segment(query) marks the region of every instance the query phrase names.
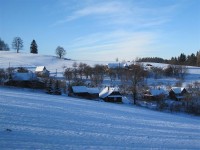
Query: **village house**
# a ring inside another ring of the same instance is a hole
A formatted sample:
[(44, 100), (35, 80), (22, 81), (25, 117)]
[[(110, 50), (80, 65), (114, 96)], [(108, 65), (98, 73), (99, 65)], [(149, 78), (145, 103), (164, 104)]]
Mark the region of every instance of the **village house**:
[(40, 77), (49, 77), (50, 73), (46, 68), (45, 66), (37, 66), (35, 70), (35, 74)]
[(181, 87), (172, 87), (169, 92), (169, 97), (174, 100), (180, 101), (180, 100), (184, 99), (185, 95), (187, 92), (187, 90), (185, 88)]
[(28, 81), (37, 80), (37, 78), (35, 74), (33, 72), (22, 67), (21, 67), (14, 69), (14, 70), (11, 74), (11, 79), (14, 81)]
[(99, 89), (97, 88), (91, 88), (84, 86), (72, 86), (72, 94), (75, 96), (77, 96), (88, 99), (95, 99), (99, 98)]
[(144, 99), (147, 100), (160, 100), (166, 98), (168, 94), (164, 89), (160, 88), (156, 89), (150, 89), (146, 91), (145, 91), (144, 95)]
[(22, 67), (17, 67), (19, 68), (15, 68), (12, 72), (11, 74), (10, 72), (9, 78), (6, 80), (5, 80), (4, 84), (9, 86), (13, 86), (29, 88), (37, 88), (41, 89), (44, 88), (45, 84), (43, 82), (39, 81), (36, 75), (32, 71)]
[(106, 87), (99, 93), (99, 97), (105, 101), (108, 102), (122, 102), (122, 95), (120, 93), (118, 88), (114, 87)]

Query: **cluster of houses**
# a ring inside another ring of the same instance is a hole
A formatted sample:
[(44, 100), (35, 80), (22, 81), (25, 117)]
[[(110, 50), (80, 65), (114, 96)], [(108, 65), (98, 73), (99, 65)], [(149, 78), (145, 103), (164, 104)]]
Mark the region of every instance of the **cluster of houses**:
[[(76, 96), (88, 99), (102, 99), (107, 102), (122, 102), (122, 95), (119, 91), (119, 88), (113, 87), (106, 87), (101, 90), (98, 88), (92, 88), (84, 86), (72, 86), (72, 92), (68, 95)], [(158, 100), (168, 98), (179, 101), (183, 99), (184, 99), (184, 95), (188, 92), (185, 88), (179, 87), (173, 87), (168, 91), (167, 91), (161, 88), (151, 89), (150, 89), (146, 91), (142, 94), (142, 99), (147, 100)], [(31, 70), (23, 71), (19, 71), (19, 68), (17, 68), (13, 71), (11, 75), (12, 81), (30, 81), (37, 80), (39, 76), (40, 77), (49, 77), (50, 72), (47, 70), (45, 66), (40, 66), (36, 67), (34, 72), (30, 71)], [(127, 63), (121, 63), (113, 64), (108, 64), (110, 68), (122, 65), (123, 67), (127, 67)]]
[[(114, 87), (109, 87), (109, 86), (102, 89), (101, 91), (97, 88), (89, 88), (85, 86), (72, 86), (72, 91), (71, 95), (80, 97), (88, 99), (98, 99), (98, 98), (102, 99), (107, 102), (117, 102), (121, 103), (122, 101), (122, 94), (120, 93), (118, 88)], [(161, 88), (156, 89), (152, 89), (148, 90), (143, 93), (143, 97), (142, 99), (151, 101), (152, 100), (158, 100), (168, 98), (178, 101), (183, 100), (187, 91), (185, 88), (179, 87), (172, 87), (169, 92)]]
[(118, 88), (114, 87), (106, 87), (102, 90), (100, 92), (99, 88), (89, 88), (85, 86), (72, 86), (72, 91), (71, 95), (81, 97), (88, 99), (100, 99), (98, 98), (102, 99), (107, 102), (116, 102), (121, 103), (122, 101), (122, 95), (120, 93)]
[(179, 101), (184, 99), (186, 94), (188, 93), (186, 89), (183, 87), (173, 87), (168, 91), (167, 91), (161, 88), (153, 89), (148, 90), (144, 92), (143, 98), (147, 100), (155, 100), (164, 99), (168, 97), (169, 98), (174, 100)]

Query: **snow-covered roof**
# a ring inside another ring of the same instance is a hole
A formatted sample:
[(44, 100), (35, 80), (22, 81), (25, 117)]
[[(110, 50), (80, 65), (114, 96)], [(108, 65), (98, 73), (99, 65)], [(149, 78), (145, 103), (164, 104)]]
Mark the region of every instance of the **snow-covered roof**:
[(162, 94), (166, 95), (167, 93), (164, 89), (160, 88), (161, 89), (151, 89), (149, 90), (152, 96), (157, 96)]
[(177, 99), (183, 99), (185, 97), (183, 96), (176, 96)]
[[(99, 95), (100, 98), (104, 98), (108, 96), (115, 91), (117, 92), (120, 90), (118, 88), (114, 87), (105, 87), (99, 94)], [(120, 94), (119, 96), (121, 96)]]
[(99, 95), (99, 91), (100, 92), (98, 88), (87, 88), (87, 92), (91, 94), (93, 94), (98, 93)]
[(30, 72), (25, 73), (21, 73), (17, 72), (13, 73), (12, 78), (14, 79), (12, 80), (25, 81), (32, 80), (36, 79), (36, 75), (33, 73), (29, 71)]
[(72, 86), (73, 92), (76, 93), (88, 93), (92, 94), (99, 93), (99, 89), (97, 88), (89, 88), (85, 86)]
[(108, 68), (119, 68), (117, 67), (124, 68), (129, 66), (129, 64), (127, 63), (122, 62), (124, 63), (109, 63), (107, 64)]
[(43, 71), (45, 68), (45, 66), (37, 66), (35, 70), (37, 72)]
[(174, 91), (175, 94), (179, 94), (186, 88), (182, 87), (172, 87), (171, 90)]
[(72, 86), (73, 92), (76, 93), (83, 93), (87, 92), (87, 87), (85, 86)]

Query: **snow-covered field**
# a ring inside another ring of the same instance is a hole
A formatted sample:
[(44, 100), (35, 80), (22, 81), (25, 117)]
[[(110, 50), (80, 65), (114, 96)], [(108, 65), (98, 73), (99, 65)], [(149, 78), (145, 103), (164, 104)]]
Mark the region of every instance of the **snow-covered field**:
[[(58, 59), (57, 57), (48, 55), (44, 55), (25, 53), (21, 53), (23, 52), (18, 53), (10, 51), (0, 51), (0, 68), (16, 67), (26, 67), (33, 70), (38, 66), (45, 66), (51, 73), (53, 75), (57, 72), (57, 76), (62, 77), (63, 75), (64, 67), (72, 67), (72, 66), (74, 62), (81, 63), (79, 62), (85, 63), (92, 66), (96, 64), (101, 64), (105, 65), (109, 63), (113, 63), (114, 62), (100, 61), (102, 62), (97, 61), (81, 60), (70, 60)], [(188, 73), (189, 73), (186, 77), (185, 84), (190, 83), (196, 81), (200, 81), (200, 67), (196, 67), (188, 66)], [(167, 66), (167, 64), (155, 63), (151, 63), (153, 66), (162, 68)], [(170, 82), (173, 80), (168, 78), (166, 82)], [(146, 64), (148, 63), (144, 63), (144, 65)], [(158, 81), (154, 81), (152, 82), (156, 82)], [(177, 81), (172, 81), (175, 82)]]
[[(88, 149), (103, 149), (107, 150), (112, 149), (194, 149), (200, 149), (200, 121), (199, 117), (192, 116), (181, 114), (174, 114), (158, 112), (130, 105), (123, 104), (114, 104), (97, 101), (93, 101), (68, 97), (64, 95), (60, 96), (48, 95), (43, 92), (23, 89), (0, 87), (0, 149)], [(17, 67), (23, 67), (34, 68), (41, 65), (44, 66), (53, 73), (57, 70), (61, 76), (63, 71), (63, 66), (71, 67), (75, 61), (71, 60), (60, 60), (53, 56), (48, 56), (22, 53), (8, 52), (0, 52), (0, 68)], [(184, 83), (188, 83), (200, 80), (200, 68), (196, 67), (189, 67), (189, 72)], [(170, 82), (175, 83), (176, 79), (158, 79), (152, 82)], [(90, 65), (99, 64), (106, 64), (109, 62), (77, 61), (86, 63)], [(153, 64), (164, 66), (165, 64)]]
[[(30, 70), (34, 70), (37, 66), (44, 66), (50, 71), (51, 75), (52, 76), (57, 75), (57, 77), (63, 77), (63, 74), (65, 67), (72, 67), (72, 66), (74, 62), (81, 63), (79, 62), (85, 63), (92, 66), (96, 64), (101, 64), (105, 65), (109, 63), (114, 63), (112, 62), (108, 62), (104, 61), (98, 62), (100, 61), (78, 60), (69, 60), (59, 59), (55, 56), (45, 55), (34, 54), (26, 53), (21, 53), (23, 52), (18, 53), (10, 51), (0, 51), (0, 68), (16, 67), (26, 67), (30, 69)], [(197, 81), (199, 81), (200, 83), (200, 67), (197, 67), (187, 66), (188, 70), (188, 74), (185, 79), (183, 83), (183, 86), (187, 86), (187, 84)], [(169, 84), (173, 86), (179, 80), (171, 78), (167, 78), (163, 79), (164, 78), (160, 79), (155, 79), (157, 80), (152, 79), (148, 79), (148, 84), (150, 85)], [(156, 67), (161, 67), (159, 68), (167, 67), (168, 64), (156, 63), (149, 63)], [(148, 63), (143, 63), (144, 65)]]
[[(65, 96), (54, 96), (35, 91), (6, 88), (0, 87), (0, 141), (1, 149), (88, 149), (107, 149), (162, 149), (200, 149), (200, 121), (199, 117), (158, 112), (129, 105), (116, 104), (72, 98)], [(13, 131), (6, 131), (6, 129), (10, 129)]]
[(45, 55), (34, 54), (28, 53), (19, 53), (8, 51), (0, 51), (0, 68), (8, 68), (10, 64), (10, 67), (21, 67), (34, 68), (38, 66), (46, 66), (47, 69), (51, 72), (56, 72), (56, 69), (58, 73), (61, 72), (63, 72), (63, 67), (72, 67), (72, 66), (74, 62), (81, 63), (79, 62), (85, 63), (92, 66), (92, 65), (99, 64), (105, 64), (109, 63), (105, 61), (100, 62), (98, 61), (80, 60), (69, 60), (59, 59), (59, 58), (55, 56)]

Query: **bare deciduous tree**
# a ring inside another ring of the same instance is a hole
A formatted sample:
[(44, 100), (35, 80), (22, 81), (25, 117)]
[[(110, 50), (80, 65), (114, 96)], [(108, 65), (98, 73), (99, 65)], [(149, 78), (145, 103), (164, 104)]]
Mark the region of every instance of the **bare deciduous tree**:
[[(144, 70), (142, 66), (138, 65), (131, 65), (129, 71), (130, 71), (129, 78), (129, 79), (131, 83), (130, 87), (130, 91), (133, 95), (133, 101), (134, 99), (133, 103), (136, 104), (137, 95), (138, 93), (138, 89), (141, 85), (142, 86), (141, 80), (142, 81), (144, 81), (145, 75), (146, 77), (146, 72)], [(141, 83), (140, 85), (138, 84)]]
[(66, 52), (63, 47), (59, 46), (56, 48), (56, 54), (60, 59), (67, 54), (66, 53)]
[(96, 86), (100, 86), (103, 82), (105, 71), (105, 67), (102, 65), (95, 65), (93, 69), (93, 71), (91, 79), (93, 85)]
[(15, 37), (13, 40), (12, 45), (13, 49), (17, 50), (17, 53), (19, 53), (19, 49), (20, 51), (23, 47), (23, 40), (19, 37)]
[(68, 80), (70, 86), (71, 82), (72, 78), (73, 80), (73, 73), (72, 68), (66, 68), (64, 74), (64, 78), (65, 76), (66, 80)]

